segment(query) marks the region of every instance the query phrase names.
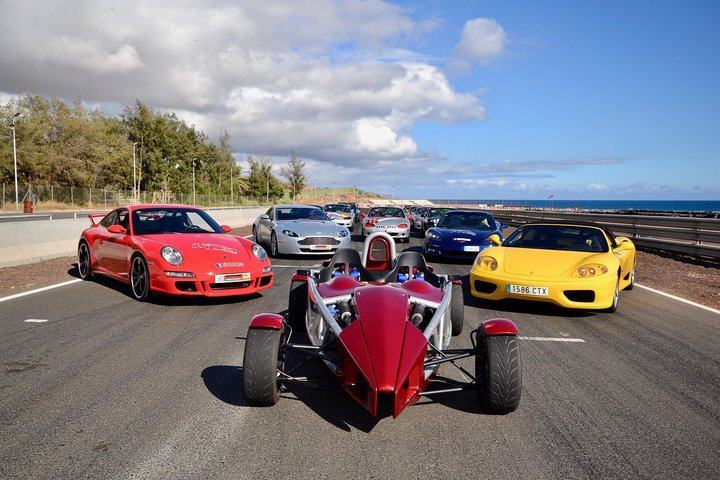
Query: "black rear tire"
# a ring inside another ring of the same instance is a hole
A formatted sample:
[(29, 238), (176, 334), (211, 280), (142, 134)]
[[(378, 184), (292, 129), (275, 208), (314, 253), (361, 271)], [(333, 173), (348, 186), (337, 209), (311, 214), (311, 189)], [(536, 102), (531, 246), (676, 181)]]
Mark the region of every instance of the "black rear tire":
[(305, 324), (308, 296), (308, 285), (306, 281), (296, 281), (291, 282), (288, 305), (288, 322), (293, 329), (303, 328)]
[(245, 399), (252, 406), (273, 406), (279, 401), (280, 393), (277, 376), (279, 361), (280, 345), (282, 334), (280, 330), (266, 329), (250, 329), (246, 338), (243, 366), (243, 383)]
[(522, 381), (521, 360), (518, 340), (515, 335), (497, 335), (491, 336), (480, 334), (478, 340), (478, 348), (475, 368), (478, 398), (481, 407), (486, 413), (502, 415), (515, 411), (520, 403)]
[(464, 297), (462, 285), (453, 283), (452, 286), (450, 311), (452, 327), (452, 336), (456, 336), (461, 334), (464, 326)]

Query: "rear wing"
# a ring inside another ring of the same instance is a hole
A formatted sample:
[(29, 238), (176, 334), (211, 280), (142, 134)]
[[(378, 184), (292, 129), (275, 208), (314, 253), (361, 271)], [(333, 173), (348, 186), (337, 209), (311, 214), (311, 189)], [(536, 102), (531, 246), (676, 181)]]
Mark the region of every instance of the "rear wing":
[(98, 224), (98, 223), (97, 219), (101, 219), (108, 215), (106, 214), (108, 213), (104, 213), (100, 214), (89, 214), (88, 216), (91, 222), (92, 226), (94, 226)]

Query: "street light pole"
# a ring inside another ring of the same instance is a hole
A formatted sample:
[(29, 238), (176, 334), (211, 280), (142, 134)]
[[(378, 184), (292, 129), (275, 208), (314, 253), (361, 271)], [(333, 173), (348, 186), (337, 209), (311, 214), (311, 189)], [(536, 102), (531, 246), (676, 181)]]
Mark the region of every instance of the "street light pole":
[(194, 158), (192, 164), (192, 174), (193, 194), (193, 206), (196, 206), (196, 199), (195, 180), (195, 163), (197, 159), (198, 158)]
[(135, 148), (138, 142), (134, 142), (133, 145), (133, 199), (133, 204), (137, 204), (137, 195), (136, 174), (136, 157)]
[(13, 116), (10, 126), (12, 128), (13, 136), (13, 146), (14, 168), (15, 194), (16, 206), (16, 211), (19, 211), (19, 198), (18, 175), (17, 163), (16, 142), (16, 132), (15, 134), (16, 125), (15, 120), (20, 116), (20, 112), (16, 112)]

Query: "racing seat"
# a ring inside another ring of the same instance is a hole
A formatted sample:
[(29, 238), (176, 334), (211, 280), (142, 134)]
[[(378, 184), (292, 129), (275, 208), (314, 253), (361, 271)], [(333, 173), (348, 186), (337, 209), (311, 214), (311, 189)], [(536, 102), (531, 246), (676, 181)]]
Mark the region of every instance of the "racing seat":
[(394, 268), (385, 274), (384, 282), (398, 282), (399, 277), (406, 272), (411, 279), (413, 272), (422, 273), (425, 281), (438, 288), (442, 285), (439, 276), (433, 272), (427, 264), (425, 258), (421, 253), (412, 251), (404, 251), (398, 255)]
[(321, 269), (318, 274), (318, 281), (322, 283), (332, 279), (337, 269), (341, 267), (343, 274), (349, 274), (352, 270), (356, 268), (360, 281), (380, 281), (379, 274), (384, 274), (387, 272), (375, 271), (371, 272), (363, 266), (359, 252), (351, 248), (340, 248), (335, 252), (328, 265)]

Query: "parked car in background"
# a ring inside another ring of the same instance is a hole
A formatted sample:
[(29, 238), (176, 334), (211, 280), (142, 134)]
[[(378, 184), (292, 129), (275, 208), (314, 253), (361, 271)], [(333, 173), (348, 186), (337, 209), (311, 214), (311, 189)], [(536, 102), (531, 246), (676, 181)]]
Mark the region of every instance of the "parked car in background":
[(441, 208), (430, 208), (425, 216), (422, 217), (422, 225), (421, 230), (424, 231), (428, 229), (437, 225), (437, 223), (442, 216), (453, 208), (439, 207)]
[(253, 235), (257, 243), (267, 245), (271, 256), (276, 256), (282, 254), (299, 254), (314, 255), (331, 254), (339, 248), (350, 246), (351, 237), (349, 229), (338, 225), (330, 220), (323, 210), (315, 206), (300, 204), (290, 205), (278, 205), (270, 207), (267, 212), (259, 216), (253, 224)]
[(410, 236), (410, 221), (406, 218), (402, 209), (397, 207), (384, 206), (382, 207), (374, 207), (369, 210), (366, 217), (362, 220), (362, 235), (364, 237), (376, 232), (384, 232), (388, 234), (396, 240), (408, 243)]
[(121, 207), (103, 215), (90, 214), (92, 225), (82, 232), (78, 245), (77, 265), (80, 278), (87, 280), (97, 273), (130, 285), (133, 298), (146, 301), (154, 293), (201, 296), (226, 296), (251, 294), (273, 286), (274, 277), (271, 264), (264, 249), (251, 240), (228, 234), (231, 228), (225, 225), (221, 226), (204, 210), (189, 206), (149, 204)]
[(425, 222), (425, 218), (428, 213), (430, 209), (429, 207), (418, 207), (414, 213), (412, 219), (412, 227), (416, 230), (424, 231), (423, 226)]
[(323, 211), (327, 214), (331, 221), (352, 230), (354, 223), (354, 213), (351, 206), (347, 204), (328, 204), (323, 207)]

